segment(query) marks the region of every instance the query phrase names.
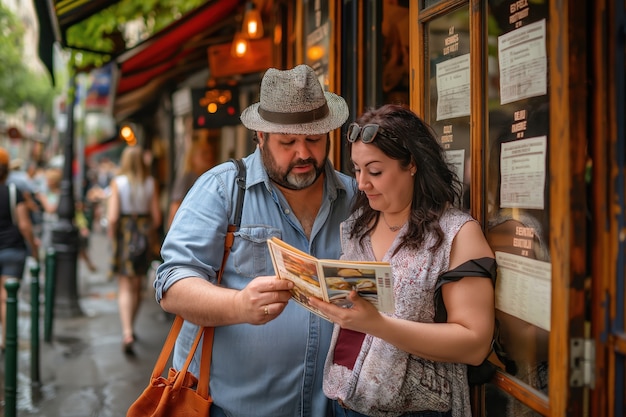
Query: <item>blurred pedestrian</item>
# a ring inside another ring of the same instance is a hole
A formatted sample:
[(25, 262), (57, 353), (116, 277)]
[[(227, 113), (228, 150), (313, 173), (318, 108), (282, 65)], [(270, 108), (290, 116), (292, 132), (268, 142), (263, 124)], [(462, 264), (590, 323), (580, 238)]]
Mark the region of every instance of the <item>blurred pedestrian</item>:
[(151, 258), (150, 249), (152, 236), (155, 236), (161, 221), (158, 190), (154, 178), (150, 176), (140, 147), (126, 147), (122, 153), (119, 174), (112, 179), (110, 186), (110, 195), (107, 205), (108, 235), (113, 243), (113, 250), (111, 264), (111, 273), (118, 279), (118, 302), (122, 331), (122, 346), (125, 353), (132, 354), (136, 335), (134, 329), (134, 325), (141, 302), (144, 285)]
[[(23, 170), (24, 161), (20, 158), (15, 158), (11, 160), (9, 167), (10, 171), (6, 180), (7, 184), (14, 183), (21, 192), (24, 198), (33, 226), (33, 230), (36, 236), (40, 236), (40, 231), (43, 214), (43, 207), (41, 203), (40, 193), (41, 187), (37, 179), (33, 178), (28, 170)], [(30, 161), (28, 165), (29, 169), (34, 162)]]
[(87, 266), (90, 272), (96, 272), (97, 268), (89, 255), (89, 243), (91, 231), (87, 217), (85, 213), (85, 204), (81, 201), (77, 201), (75, 205), (75, 224), (78, 230), (78, 256)]
[(31, 161), (28, 162), (26, 170), (33, 194), (32, 195), (35, 205), (31, 207), (30, 214), (34, 232), (36, 237), (41, 238), (44, 208), (41, 200), (41, 195), (47, 188), (47, 181), (43, 167), (35, 161)]
[(215, 153), (214, 146), (207, 135), (191, 139), (193, 140), (185, 156), (184, 170), (181, 176), (178, 177), (172, 189), (170, 200), (169, 213), (167, 225), (169, 227), (183, 199), (198, 177), (215, 165)]
[(9, 170), (10, 157), (6, 149), (0, 147), (0, 288), (0, 322), (2, 326), (2, 333), (0, 343), (0, 349), (4, 350), (6, 331), (6, 309), (7, 293), (5, 287), (5, 283), (8, 278), (15, 278), (19, 280), (22, 278), (28, 252), (37, 260), (38, 242), (33, 234), (28, 209), (21, 191), (14, 185), (8, 185), (6, 182)]
[(103, 232), (107, 229), (106, 206), (106, 202), (110, 194), (110, 183), (117, 170), (115, 163), (108, 158), (103, 156), (98, 161), (97, 166), (91, 167), (88, 173), (90, 185), (87, 190), (86, 195), (86, 200), (91, 210), (92, 226), (92, 230), (99, 232)]
[(58, 216), (57, 211), (61, 193), (62, 169), (55, 167), (46, 168), (46, 189), (38, 195), (43, 208), (42, 225), (42, 236), (41, 234), (42, 249), (46, 251), (52, 246), (52, 232), (58, 221)]
[(45, 171), (41, 165), (36, 161), (30, 160), (27, 165), (26, 172), (36, 193), (42, 192), (46, 187), (46, 182)]

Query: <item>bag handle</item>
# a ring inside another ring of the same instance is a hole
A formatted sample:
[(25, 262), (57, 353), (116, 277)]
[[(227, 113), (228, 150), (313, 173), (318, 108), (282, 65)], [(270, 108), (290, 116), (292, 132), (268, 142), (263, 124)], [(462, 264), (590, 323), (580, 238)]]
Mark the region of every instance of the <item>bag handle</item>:
[[(197, 391), (203, 398), (208, 398), (210, 373), (210, 368), (212, 357), (212, 347), (215, 327), (205, 327), (200, 329), (188, 356), (185, 366), (185, 372), (190, 363), (198, 344), (200, 336), (204, 334), (201, 360)], [(224, 253), (221, 266), (218, 272), (217, 283), (219, 286), (223, 274), (225, 265), (231, 249), (234, 239), (234, 233), (236, 229), (236, 225), (229, 225), (225, 239)], [(180, 376), (181, 384), (183, 378)]]
[(157, 378), (162, 375), (169, 357), (181, 328), (183, 323), (183, 318), (177, 315), (172, 325), (156, 363), (152, 373), (152, 379)]
[[(197, 389), (197, 393), (207, 400), (209, 389), (210, 368), (212, 355), (212, 348), (214, 332), (214, 327), (202, 327), (199, 330), (183, 367), (179, 372), (176, 378), (173, 389), (176, 390), (182, 386), (184, 376), (192, 360), (200, 340), (203, 336), (201, 363)], [(217, 285), (221, 283), (225, 265), (231, 250), (234, 240), (234, 232), (240, 227), (242, 209), (246, 186), (246, 170), (245, 165), (241, 159), (230, 160), (237, 165), (238, 173), (235, 182), (239, 189), (237, 193), (237, 199), (234, 224), (229, 224), (225, 238), (223, 258), (217, 277)], [(152, 373), (152, 379), (158, 378), (162, 375), (184, 321), (180, 315), (177, 315), (172, 325)]]
[[(184, 381), (184, 377), (193, 358), (196, 350), (204, 332), (206, 328), (202, 328), (198, 333), (191, 348), (188, 356), (183, 366), (179, 371), (175, 379), (173, 386), (173, 390), (176, 391), (180, 390)], [(200, 381), (197, 388), (197, 393), (203, 397), (201, 398), (208, 399), (208, 388), (204, 387), (204, 391), (201, 391)], [(177, 321), (180, 317), (181, 326), (179, 329), (179, 331), (182, 326), (183, 318), (177, 315), (176, 317)], [(204, 347), (208, 344), (203, 341), (203, 353), (204, 351)], [(200, 378), (203, 376), (202, 369), (201, 371)]]

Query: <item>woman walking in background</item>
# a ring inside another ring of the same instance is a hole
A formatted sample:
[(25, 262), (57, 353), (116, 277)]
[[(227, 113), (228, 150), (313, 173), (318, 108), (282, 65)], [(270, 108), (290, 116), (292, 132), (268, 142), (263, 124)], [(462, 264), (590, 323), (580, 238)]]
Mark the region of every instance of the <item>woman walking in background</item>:
[(9, 170), (9, 154), (4, 148), (0, 148), (0, 320), (2, 327), (0, 349), (4, 352), (6, 329), (6, 309), (7, 293), (5, 287), (5, 283), (8, 278), (21, 279), (24, 271), (25, 263), (29, 249), (32, 256), (37, 260), (38, 243), (34, 237), (28, 209), (23, 196), (19, 189), (15, 186), (11, 189), (6, 183)]
[(158, 201), (158, 191), (155, 181), (149, 174), (143, 159), (143, 150), (137, 147), (127, 147), (122, 154), (119, 174), (114, 177), (110, 185), (110, 195), (107, 208), (108, 234), (113, 244), (113, 254), (110, 272), (118, 278), (118, 303), (123, 336), (122, 346), (125, 353), (133, 355), (133, 344), (135, 340), (134, 324), (141, 301), (143, 287), (150, 261), (150, 236), (154, 235), (161, 222), (161, 214)]
[(171, 194), (168, 220), (167, 225), (169, 229), (175, 215), (185, 196), (196, 180), (200, 176), (215, 165), (215, 150), (209, 136), (200, 136), (192, 139), (192, 143), (185, 156), (185, 162), (183, 175), (178, 178), (174, 184)]

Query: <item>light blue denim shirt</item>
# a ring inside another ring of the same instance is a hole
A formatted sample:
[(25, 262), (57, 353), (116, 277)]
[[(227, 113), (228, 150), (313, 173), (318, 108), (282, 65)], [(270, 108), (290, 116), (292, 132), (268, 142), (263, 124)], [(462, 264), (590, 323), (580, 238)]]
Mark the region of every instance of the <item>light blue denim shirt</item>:
[[(210, 388), (214, 403), (225, 411), (228, 416), (244, 417), (251, 416), (293, 417), (297, 416), (326, 417), (327, 400), (322, 391), (323, 368), (332, 332), (332, 324), (309, 312), (294, 302), (289, 302), (287, 307), (277, 319), (258, 326), (244, 324), (216, 327), (213, 349)], [(257, 276), (274, 274), (266, 240), (274, 235), (319, 258), (340, 258), (340, 224), (348, 215), (356, 187), (351, 177), (335, 171), (329, 162), (326, 167), (323, 200), (309, 240), (280, 191), (272, 185), (263, 166), (259, 149), (244, 159), (247, 169), (246, 191), (241, 226), (237, 233), (222, 279), (222, 286), (241, 289)], [(155, 283), (156, 297), (159, 302), (170, 286), (181, 279), (196, 276), (215, 281), (222, 257), (227, 223), (232, 222), (236, 169), (234, 163), (226, 162), (210, 170), (198, 179), (183, 201), (162, 246), (163, 264), (159, 267)], [(176, 370), (182, 366), (198, 327), (186, 321), (176, 343), (173, 362)], [(197, 376), (200, 354), (196, 355), (189, 369)]]

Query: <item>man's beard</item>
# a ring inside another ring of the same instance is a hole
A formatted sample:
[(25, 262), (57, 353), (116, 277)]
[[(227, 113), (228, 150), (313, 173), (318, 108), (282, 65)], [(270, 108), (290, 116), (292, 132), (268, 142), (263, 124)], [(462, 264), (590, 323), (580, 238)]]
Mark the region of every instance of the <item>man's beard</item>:
[[(273, 156), (267, 148), (267, 144), (261, 147), (261, 156), (268, 175), (271, 180), (277, 184), (283, 187), (294, 190), (298, 190), (306, 188), (312, 185), (323, 172), (327, 160), (326, 156), (318, 166), (316, 159), (310, 158), (305, 160), (300, 159), (290, 164), (286, 171), (280, 171)], [(310, 172), (302, 174), (296, 174), (292, 173), (292, 169), (296, 166), (305, 164), (313, 164), (314, 170)]]

